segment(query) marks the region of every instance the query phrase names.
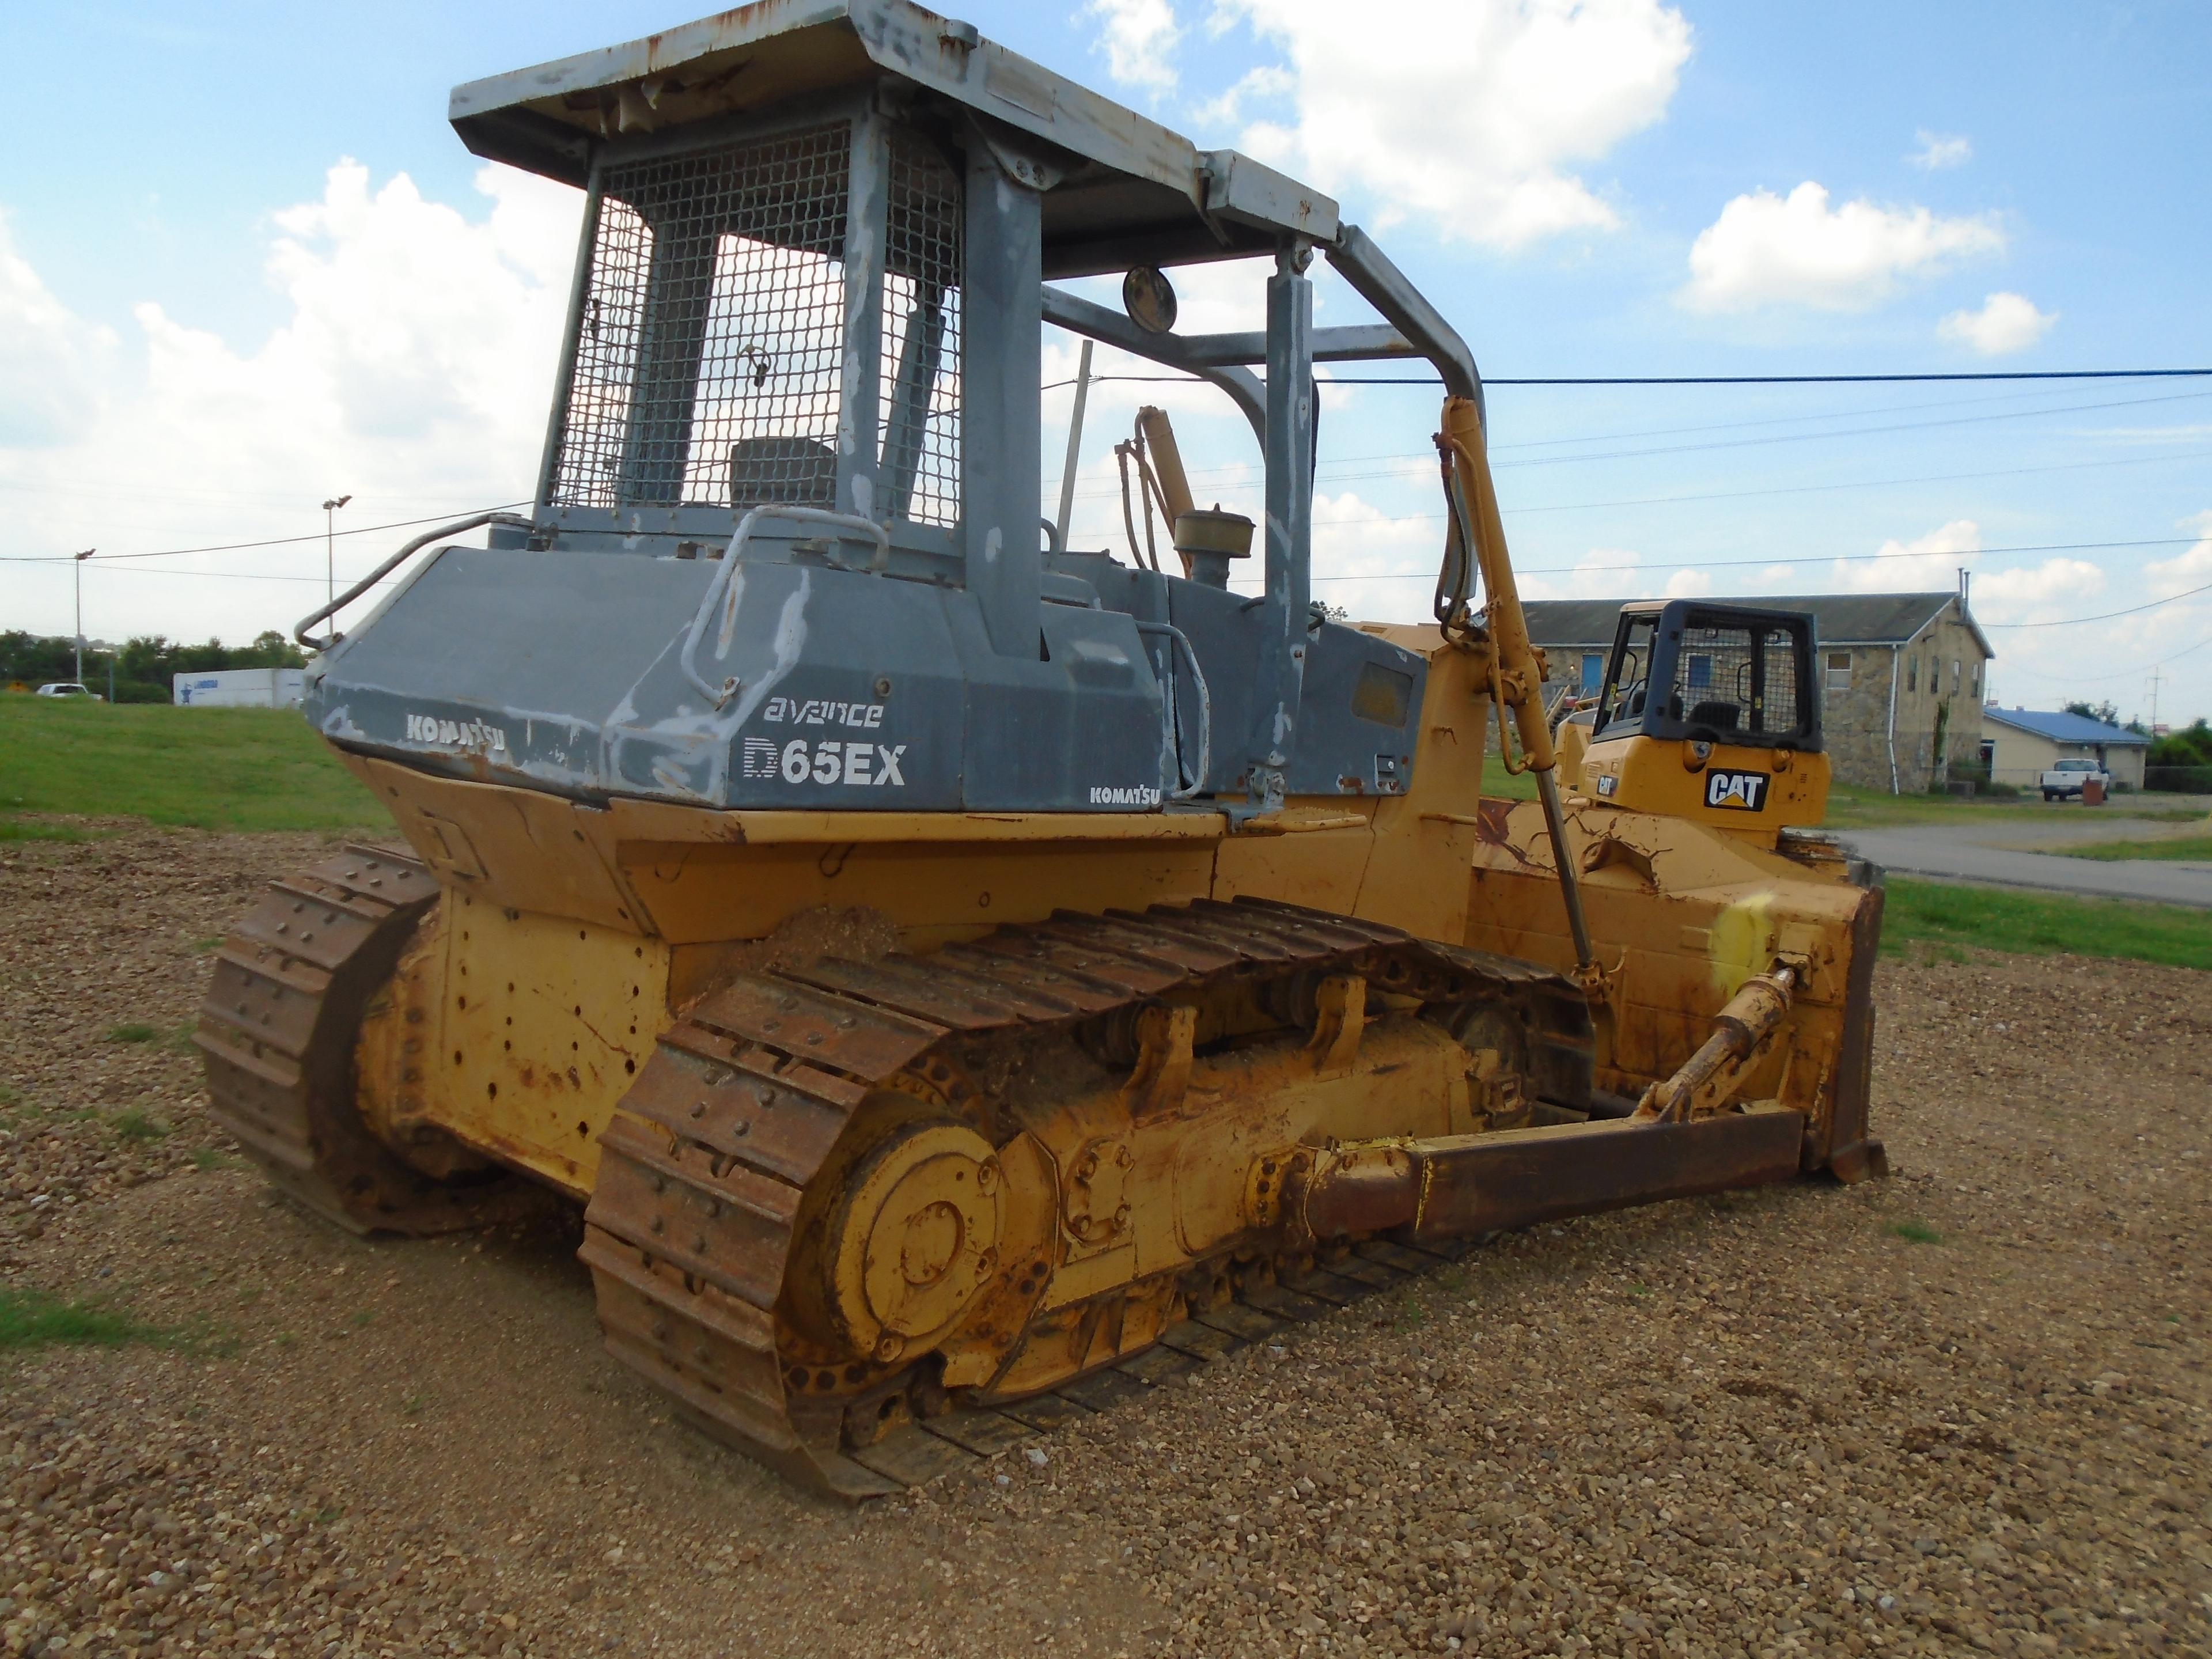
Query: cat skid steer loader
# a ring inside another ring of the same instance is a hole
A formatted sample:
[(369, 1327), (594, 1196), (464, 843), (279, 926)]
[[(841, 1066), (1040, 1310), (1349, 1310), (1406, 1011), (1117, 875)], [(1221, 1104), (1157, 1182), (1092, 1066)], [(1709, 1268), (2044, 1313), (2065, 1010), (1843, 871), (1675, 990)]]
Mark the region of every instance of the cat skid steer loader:
[[(636, 43), (459, 88), (451, 118), (471, 149), (584, 191), (581, 244), (542, 471), (527, 514), (485, 514), (418, 538), (301, 630), (315, 650), (305, 714), (393, 816), (406, 848), (352, 848), (276, 884), (224, 943), (198, 1031), (217, 1115), (287, 1194), (344, 1228), (409, 1235), (484, 1224), (547, 1189), (577, 1206), (606, 1343), (696, 1424), (805, 1482), (855, 1498), (914, 1482), (1532, 1220), (1829, 1172), (1852, 1180), (1880, 1166), (1865, 1122), (1878, 892), (1803, 826), (1816, 790), (1714, 791), (1715, 767), (1808, 781), (1824, 769), (1805, 641), (1765, 622), (1725, 754), (1671, 726), (1604, 727), (1570, 787), (1559, 780), (1486, 457), (1481, 381), (1462, 337), (1329, 198), (1239, 154), (1190, 142), (906, 0), (768, 0)], [(1266, 466), (1264, 525), (1190, 509), (1182, 569), (1061, 544), (1040, 517), (1040, 349), (1047, 323), (1197, 377), (1248, 421)], [(1425, 359), (1444, 382), (1439, 447), (1449, 522), (1434, 626), (1340, 626), (1310, 596), (1316, 362)], [(1247, 335), (1175, 332), (1170, 270), (1252, 258), (1267, 327)], [(1316, 328), (1309, 268), (1323, 258), (1375, 312), (1372, 322)], [(1492, 726), (1536, 799), (1485, 799), (1481, 768)], [(1121, 311), (1070, 292), (1067, 280), (1126, 273)], [(394, 572), (398, 586), (343, 632), (333, 620)], [(1648, 647), (1649, 684), (1699, 659)], [(1250, 592), (1230, 571), (1255, 538)]]

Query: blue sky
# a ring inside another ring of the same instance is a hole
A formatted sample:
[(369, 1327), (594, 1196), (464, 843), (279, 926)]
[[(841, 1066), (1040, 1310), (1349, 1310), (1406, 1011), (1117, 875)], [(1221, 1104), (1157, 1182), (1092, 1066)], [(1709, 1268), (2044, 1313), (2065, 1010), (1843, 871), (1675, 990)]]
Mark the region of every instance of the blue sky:
[[(1455, 320), (1491, 375), (1847, 373), (2212, 365), (2204, 155), (2212, 155), (2212, 14), (2197, 4), (1830, 7), (1539, 0), (1115, 0), (1060, 8), (977, 2), (964, 11), (986, 33), (1212, 144), (1243, 147), (1334, 192)], [(428, 5), (369, 8), (18, 3), (0, 15), (0, 54), (48, 68), (15, 84), (16, 158), (0, 186), (0, 554), (131, 553), (319, 531), (324, 496), (351, 489), (359, 525), (517, 498), (533, 476), (574, 216), (566, 192), (483, 167), (443, 122), (452, 83), (645, 33), (682, 15), (632, 3)], [(2043, 385), (1494, 391), (1492, 440), (1516, 555), (1532, 593), (1771, 592), (1953, 586), (1964, 563), (2000, 654), (1991, 684), (2007, 704), (2088, 696), (2147, 714), (2154, 666), (2161, 720), (2212, 712), (2212, 594), (2160, 603), (2212, 580), (2212, 380)], [(1331, 393), (1324, 419), (1316, 558), (1325, 592), (1363, 614), (1421, 615), (1438, 536), (1428, 389), (1364, 387)], [(296, 546), (95, 566), (86, 575), (87, 632), (240, 636), (288, 622), (314, 599), (323, 550)], [(1094, 396), (1078, 539), (1121, 541), (1109, 446), (1141, 398), (1173, 410), (1204, 495), (1249, 505), (1257, 480), (1242, 426), (1202, 393), (1116, 384)], [(69, 631), (67, 567), (0, 563), (0, 625)], [(1229, 268), (1177, 278), (1199, 326), (1257, 316), (1258, 274)], [(341, 541), (339, 574), (366, 568), (398, 536)], [(1322, 320), (1357, 320), (1358, 302), (1324, 283)], [(1063, 378), (1073, 353), (1055, 342), (1046, 378)], [(2110, 622), (2048, 625), (2157, 604)]]

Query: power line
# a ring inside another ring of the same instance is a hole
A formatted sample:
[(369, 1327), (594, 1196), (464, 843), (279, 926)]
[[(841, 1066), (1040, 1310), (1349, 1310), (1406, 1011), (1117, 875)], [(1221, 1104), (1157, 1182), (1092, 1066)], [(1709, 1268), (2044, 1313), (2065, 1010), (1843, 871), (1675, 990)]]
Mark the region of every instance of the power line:
[[(2193, 545), (2198, 538), (2171, 538), (2135, 540), (2017, 545), (1990, 548), (1783, 556), (1730, 560), (1699, 560), (1683, 568), (1704, 569), (1876, 561), (1910, 558), (1948, 558), (2024, 553)], [(1575, 574), (1585, 572), (1649, 569), (1641, 562), (1613, 564), (1579, 563), (1574, 566), (1546, 568), (1515, 566), (1516, 575)], [(1314, 576), (1312, 581), (1434, 580), (1433, 569), (1358, 575)]]
[[(309, 576), (270, 573), (189, 569), (140, 566), (125, 566), (114, 569), (112, 574), (188, 579), (240, 580), (303, 583), (322, 586)], [(392, 585), (388, 580), (377, 586)]]
[[(2185, 546), (2195, 544), (2201, 538), (2183, 537), (2052, 544), (2018, 544), (1975, 549), (1882, 551), (1858, 554), (1844, 553), (1698, 561), (1685, 568), (1701, 569), (1806, 565), (1910, 559)], [(134, 568), (128, 574), (196, 578), (313, 582), (313, 577), (270, 573), (191, 570)], [(1515, 566), (1520, 575), (1567, 575), (1595, 572), (1646, 570), (1650, 566), (1639, 562), (1603, 564), (1583, 563), (1565, 567)], [(1310, 579), (1316, 584), (1401, 580), (1433, 580), (1435, 572), (1425, 569), (1352, 574), (1315, 575)], [(2045, 626), (2059, 624), (1984, 624), (1988, 627)]]
[[(1889, 487), (1894, 485), (2047, 474), (2057, 471), (2206, 459), (2212, 452), (2193, 451), (2152, 456), (2112, 458), (2101, 460), (1948, 474), (1772, 487), (1747, 490), (1532, 506), (1517, 506), (1506, 510), (1510, 520), (1540, 514), (1633, 506), (1663, 505)], [(1316, 524), (1388, 524), (1438, 521), (1445, 516), (1441, 512), (1381, 516), (1370, 519), (1315, 520)]]
[(1984, 627), (1990, 629), (2041, 629), (2077, 625), (2109, 620), (2156, 610), (2185, 599), (2212, 591), (2212, 582), (2197, 588), (2185, 591), (2163, 599), (2117, 611), (2088, 617), (2072, 617), (2045, 622), (2009, 623), (1984, 623)]
[[(1828, 410), (1808, 414), (1757, 416), (1733, 421), (1595, 433), (1580, 433), (1564, 437), (1491, 442), (1487, 452), (1493, 457), (1520, 450), (1804, 423), (1808, 422), (1957, 408), (2052, 395), (2050, 392), (2030, 391), (1990, 397), (1947, 398), (1852, 410)], [(1433, 466), (1435, 459), (1432, 451), (1393, 452), (1333, 457), (1322, 464), (1325, 470), (1373, 461), (1419, 461)], [(1257, 459), (1186, 468), (1192, 478), (1226, 473), (1255, 474), (1263, 466)], [(2023, 418), (2077, 409), (2120, 405), (2047, 405), (2000, 413), (2003, 418)], [(1058, 487), (1056, 475), (1040, 480), (1048, 489)], [(1086, 492), (1089, 498), (1104, 498), (1114, 491)], [(1810, 436), (1844, 435), (1822, 433)]]
[[(105, 564), (117, 560), (137, 560), (258, 549), (324, 540), (326, 537), (306, 535), (245, 543), (163, 550), (142, 553), (110, 555), (96, 562)], [(437, 522), (480, 511), (501, 511), (532, 505), (525, 501), (487, 508), (465, 508), (412, 519), (349, 529), (336, 535), (356, 536)], [(69, 558), (41, 556), (0, 556), (0, 562), (70, 562)]]
[[(1784, 434), (1632, 450), (1537, 457), (1516, 457), (1493, 461), (1496, 471), (1678, 454), (1886, 434), (2033, 418), (2041, 416), (2093, 411), (2212, 397), (2212, 391), (2011, 410), (1809, 433)], [(1400, 477), (1403, 468), (1364, 472), (1343, 472), (1330, 469), (1375, 459), (1434, 465), (1434, 456), (1406, 452), (1364, 457), (1348, 457), (1323, 465), (1316, 482), (1336, 484)], [(1191, 470), (1193, 477), (1227, 471), (1253, 471), (1259, 463), (1238, 463), (1218, 468)], [(1113, 499), (1113, 489), (1080, 491), (1079, 500)], [(1574, 442), (1578, 440), (1554, 440), (1553, 443)], [(1844, 418), (1839, 416), (1798, 418)]]
[[(1571, 380), (1554, 379), (1495, 380), (1486, 385), (1829, 384), (1927, 381), (2043, 380), (2133, 378), (2212, 377), (2212, 369), (2151, 369), (2144, 370), (1999, 372), (1932, 374), (1751, 377), (1697, 377)], [(1611, 459), (1862, 435), (2184, 400), (2212, 393), (2182, 393), (2162, 397), (2045, 408), (1832, 432), (1793, 434), (1602, 454), (1525, 459), (1498, 463), (1502, 466), (1550, 465), (1563, 462)], [(104, 556), (98, 562), (179, 556), (304, 544), (325, 538), (305, 535), (247, 542)], [(1584, 507), (1662, 504), (1668, 501), (1733, 499), (1743, 495), (1793, 492), (1790, 490), (1762, 490), (1732, 494), (1517, 508), (1518, 512), (1576, 510)], [(1807, 489), (1875, 487), (1893, 483), (1945, 481), (2014, 475), (2003, 471), (1937, 476), (1927, 478), (1876, 481), (1869, 484), (1801, 486)], [(352, 528), (336, 533), (354, 536), (416, 526), (451, 516), (443, 513)], [(1189, 376), (1106, 376), (1092, 380), (1205, 384)], [(70, 563), (66, 556), (0, 556), (0, 562)], [(1338, 465), (1368, 460), (1403, 459), (1412, 463), (1426, 458), (1410, 453), (1345, 458)], [(1395, 476), (1388, 472), (1332, 476), (1328, 483), (1347, 483)], [(489, 510), (507, 510), (531, 504), (517, 501)], [(1414, 381), (1338, 382), (1341, 384), (1419, 384)], [(1604, 441), (1594, 438), (1544, 441), (1549, 443)], [(2086, 465), (2127, 464), (2123, 460), (2074, 464)], [(1103, 499), (1100, 492), (1085, 492), (1085, 499)], [(1234, 471), (1246, 463), (1203, 471)], [(1781, 420), (1824, 418), (1819, 416), (1778, 418)], [(1439, 514), (1420, 514), (1408, 517), (1431, 520)], [(1073, 383), (1050, 382), (1045, 389)], [(2036, 468), (2016, 471), (2036, 471), (2058, 469)], [(2167, 457), (2134, 458), (2153, 461)], [(454, 509), (461, 514), (483, 509)]]
[[(2112, 674), (2084, 677), (2070, 670), (2060, 675), (2051, 675), (2017, 664), (2008, 663), (2005, 670), (2006, 675), (2020, 674), (2043, 683), (2069, 685), (2097, 685), (2133, 677), (2143, 672), (2141, 665), (2132, 666)], [(2153, 668), (2158, 668), (2212, 645), (2212, 634), (2148, 665)]]
[[(1852, 374), (1537, 377), (1483, 377), (1483, 386), (1660, 386), (1874, 384), (2027, 381), (2130, 379), (2212, 378), (2212, 368), (2052, 371), (1997, 371)], [(1437, 386), (1442, 382), (1437, 375), (1397, 377), (1326, 377), (1324, 385)], [(1209, 384), (1195, 374), (1106, 374), (1091, 376), (1092, 381)], [(1073, 385), (1073, 380), (1046, 384), (1042, 389), (1049, 390)]]
[(1674, 504), (1781, 495), (1807, 494), (1932, 482), (1948, 482), (2021, 476), (2182, 459), (2197, 460), (2207, 458), (2212, 452), (2197, 452), (1967, 472), (1820, 484), (1784, 486), (1749, 490), (1515, 507), (1512, 515), (1631, 506)]

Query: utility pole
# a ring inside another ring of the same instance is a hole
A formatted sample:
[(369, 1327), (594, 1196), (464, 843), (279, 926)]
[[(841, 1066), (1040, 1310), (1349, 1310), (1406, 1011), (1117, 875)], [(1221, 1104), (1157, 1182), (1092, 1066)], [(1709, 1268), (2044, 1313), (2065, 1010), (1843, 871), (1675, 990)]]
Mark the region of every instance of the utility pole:
[(344, 507), (352, 499), (348, 493), (326, 500), (321, 504), (326, 514), (326, 600), (335, 605), (334, 563), (334, 511)]
[(2158, 707), (2162, 669), (2154, 666), (2151, 672), (2149, 687), (2151, 710), (2150, 725), (2154, 736), (2158, 730)]
[(82, 571), (83, 563), (94, 555), (97, 549), (88, 549), (73, 555), (73, 573), (75, 579), (76, 623), (74, 645), (75, 655), (75, 682), (80, 685), (82, 682), (82, 654), (84, 641), (82, 617)]
[(1060, 550), (1065, 551), (1070, 530), (1076, 474), (1091, 373), (1093, 342), (1086, 337), (1082, 343), (1056, 520), (1056, 535)]

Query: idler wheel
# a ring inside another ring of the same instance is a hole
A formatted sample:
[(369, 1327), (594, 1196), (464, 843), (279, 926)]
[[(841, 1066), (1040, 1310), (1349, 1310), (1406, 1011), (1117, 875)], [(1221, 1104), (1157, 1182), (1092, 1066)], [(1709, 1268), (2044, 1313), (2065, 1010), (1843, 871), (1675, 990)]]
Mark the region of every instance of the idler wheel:
[(848, 1171), (844, 1194), (830, 1217), (823, 1255), (828, 1308), (854, 1352), (887, 1364), (926, 1349), (953, 1328), (996, 1271), (1004, 1224), (1004, 1181), (990, 1143), (964, 1124), (924, 1120), (897, 1124), (866, 1151)]

